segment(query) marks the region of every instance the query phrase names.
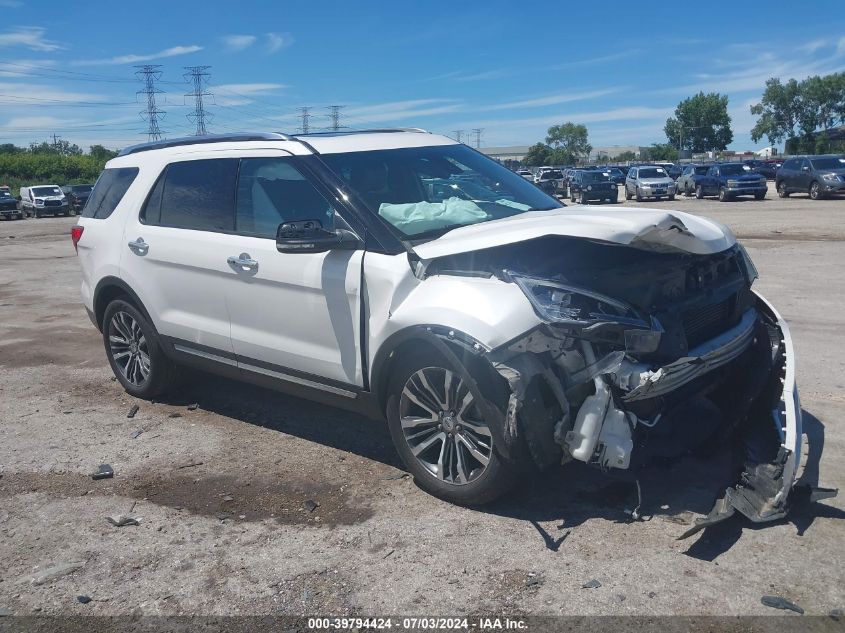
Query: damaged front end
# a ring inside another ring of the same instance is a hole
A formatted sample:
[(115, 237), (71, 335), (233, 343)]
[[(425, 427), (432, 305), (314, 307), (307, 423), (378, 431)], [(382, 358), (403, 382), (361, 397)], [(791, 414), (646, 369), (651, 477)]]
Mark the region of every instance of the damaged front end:
[(654, 458), (677, 457), (704, 445), (721, 443), (736, 448), (738, 481), (717, 502), (712, 512), (681, 537), (685, 537), (738, 511), (756, 523), (784, 518), (802, 454), (801, 408), (795, 381), (793, 348), (789, 328), (773, 307), (750, 287), (757, 273), (743, 248), (738, 245), (711, 255), (650, 250), (560, 237), (548, 238), (444, 259), (429, 267), (428, 274), (464, 273), (486, 269), (505, 282), (518, 284), (543, 323), (485, 355), (512, 389), (503, 428), (511, 438), (521, 433), (535, 462), (541, 467), (577, 459), (602, 469), (637, 469)]

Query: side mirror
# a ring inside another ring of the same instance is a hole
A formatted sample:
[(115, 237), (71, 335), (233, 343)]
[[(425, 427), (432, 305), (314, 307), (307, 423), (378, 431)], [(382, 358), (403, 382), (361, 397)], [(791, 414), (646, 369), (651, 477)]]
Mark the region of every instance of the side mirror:
[(346, 229), (325, 229), (320, 221), (315, 219), (281, 223), (277, 231), (276, 241), (277, 251), (285, 253), (320, 253), (332, 250), (356, 250), (363, 247), (363, 241), (351, 231)]

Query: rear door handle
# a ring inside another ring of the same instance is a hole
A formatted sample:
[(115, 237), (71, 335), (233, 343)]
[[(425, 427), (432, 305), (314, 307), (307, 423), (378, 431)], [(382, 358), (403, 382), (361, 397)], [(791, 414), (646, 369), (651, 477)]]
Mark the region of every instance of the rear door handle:
[(258, 267), (258, 262), (250, 257), (250, 255), (246, 253), (242, 253), (238, 256), (228, 256), (227, 261), (230, 265), (247, 270), (256, 270)]
[(135, 240), (128, 242), (128, 246), (135, 254), (140, 255), (146, 255), (149, 250), (149, 246), (141, 236)]

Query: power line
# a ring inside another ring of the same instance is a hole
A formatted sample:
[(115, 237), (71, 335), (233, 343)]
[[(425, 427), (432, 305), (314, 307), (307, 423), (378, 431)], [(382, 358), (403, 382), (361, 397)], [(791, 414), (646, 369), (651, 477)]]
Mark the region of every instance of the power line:
[(204, 84), (210, 75), (207, 71), (211, 66), (194, 66), (184, 67), (187, 72), (184, 74), (185, 80), (190, 82), (194, 91), (184, 96), (194, 98), (194, 111), (186, 116), (195, 123), (196, 127), (195, 135), (200, 136), (207, 134), (205, 122), (206, 117), (211, 118), (205, 111), (203, 97), (208, 96), (214, 96), (209, 92), (204, 90)]
[(462, 142), (462, 137), (464, 130), (454, 130), (453, 133), (453, 137), (458, 143)]
[(332, 105), (327, 107), (330, 111), (329, 117), (331, 121), (330, 128), (331, 130), (335, 131), (339, 130), (342, 126), (340, 124), (340, 118), (341, 114), (340, 111), (346, 106), (340, 105)]
[(300, 128), (302, 134), (309, 134), (309, 121), (312, 116), (310, 113), (310, 107), (298, 107), (299, 117), (301, 121)]
[(475, 136), (475, 145), (476, 149), (480, 149), (481, 145), (481, 136), (485, 128), (475, 128), (471, 131)]
[(137, 95), (145, 94), (147, 105), (147, 110), (140, 113), (143, 119), (145, 117), (148, 122), (148, 130), (147, 132), (149, 141), (160, 140), (162, 132), (159, 126), (158, 120), (160, 115), (165, 115), (164, 111), (158, 109), (156, 102), (156, 94), (161, 94), (163, 91), (155, 87), (155, 81), (159, 80), (161, 76), (161, 65), (143, 65), (134, 67), (140, 69), (134, 74), (144, 82), (144, 89), (137, 91)]

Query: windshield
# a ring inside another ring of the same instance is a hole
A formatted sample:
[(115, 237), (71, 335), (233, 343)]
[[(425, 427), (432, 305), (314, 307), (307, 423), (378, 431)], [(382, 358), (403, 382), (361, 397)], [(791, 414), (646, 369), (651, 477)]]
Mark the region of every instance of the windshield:
[(32, 192), (33, 196), (37, 197), (54, 196), (58, 196), (63, 195), (59, 187), (41, 186), (43, 187), (33, 187)]
[(91, 192), (93, 185), (73, 185), (70, 190), (75, 194), (86, 194)]
[(612, 168), (609, 170), (609, 174), (613, 176), (620, 176), (624, 175), (622, 171), (620, 169), (616, 168)]
[(824, 158), (810, 159), (815, 169), (821, 170), (834, 169), (845, 169), (845, 158), (826, 157)]
[(709, 166), (705, 165), (700, 165), (702, 166), (696, 166), (694, 169), (694, 173), (700, 175), (705, 174), (709, 171)]
[(741, 164), (725, 164), (720, 167), (721, 175), (743, 175), (750, 171), (750, 169), (747, 165)]
[(667, 177), (666, 171), (662, 168), (641, 168), (638, 173), (638, 178), (642, 179), (647, 178), (663, 178)]
[(322, 159), (354, 189), (371, 210), (399, 231), (403, 237), (417, 239), (436, 236), (453, 228), (507, 217), (533, 210), (546, 210), (563, 206), (555, 199), (545, 194), (537, 187), (504, 167), (463, 145), (442, 146), (343, 153), (322, 155)]
[(595, 171), (585, 171), (582, 176), (582, 180), (584, 183), (603, 182), (609, 180), (609, 173), (605, 172)]
[(2, 190), (0, 190), (0, 198), (4, 199), (9, 198), (11, 198), (11, 194), (9, 192)]
[(562, 172), (558, 170), (549, 170), (541, 173), (541, 179), (558, 179), (563, 178)]

